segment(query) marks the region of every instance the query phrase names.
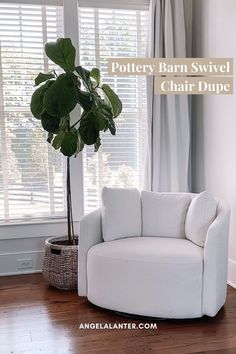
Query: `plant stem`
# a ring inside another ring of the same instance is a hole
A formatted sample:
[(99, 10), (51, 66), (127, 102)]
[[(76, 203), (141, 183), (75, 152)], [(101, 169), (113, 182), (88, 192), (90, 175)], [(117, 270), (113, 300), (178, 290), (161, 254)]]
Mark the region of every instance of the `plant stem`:
[(81, 118), (73, 124), (70, 128), (71, 129), (75, 126), (80, 122), (82, 118)]
[(67, 222), (68, 234), (68, 238), (70, 245), (73, 245), (73, 240), (71, 226), (71, 217), (72, 213), (71, 198), (71, 193), (70, 176), (70, 159), (71, 158), (67, 157)]
[(72, 204), (72, 200), (71, 191), (71, 187), (70, 189), (70, 201), (71, 209), (70, 207), (71, 213), (71, 222), (72, 238), (73, 243), (75, 246), (75, 241), (74, 226), (73, 219)]
[(85, 113), (83, 111), (81, 118), (73, 124), (70, 128), (71, 129), (75, 126), (83, 119), (93, 110), (90, 110)]
[(55, 70), (53, 70), (54, 75), (57, 77), (58, 77), (58, 76)]

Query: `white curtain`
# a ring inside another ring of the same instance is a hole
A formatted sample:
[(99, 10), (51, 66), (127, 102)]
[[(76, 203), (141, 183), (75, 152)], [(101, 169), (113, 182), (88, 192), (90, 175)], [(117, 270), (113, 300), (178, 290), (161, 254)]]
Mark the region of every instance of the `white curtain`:
[[(160, 191), (185, 192), (189, 191), (189, 174), (190, 152), (190, 103), (188, 95), (154, 95), (154, 78), (150, 76), (147, 80), (148, 131), (147, 164), (145, 180), (145, 189), (155, 191)], [(191, 0), (151, 0), (150, 9), (150, 23), (148, 42), (147, 57), (160, 58), (184, 57), (191, 56)]]

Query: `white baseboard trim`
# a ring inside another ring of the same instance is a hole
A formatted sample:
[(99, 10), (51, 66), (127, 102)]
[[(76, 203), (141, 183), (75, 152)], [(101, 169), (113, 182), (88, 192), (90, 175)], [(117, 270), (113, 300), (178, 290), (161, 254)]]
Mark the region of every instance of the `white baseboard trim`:
[(42, 273), (42, 270), (32, 270), (30, 271), (19, 272), (5, 273), (0, 273), (0, 277), (7, 276), (13, 276), (18, 275), (31, 274)]
[(229, 258), (228, 263), (228, 284), (232, 287), (236, 289), (236, 261), (234, 260)]
[[(17, 252), (12, 252), (1, 253), (0, 256), (0, 276), (16, 275), (25, 274), (31, 274), (41, 272), (42, 267), (42, 263), (44, 252), (44, 250), (31, 250), (33, 251)], [(25, 267), (26, 268), (20, 266), (22, 262), (26, 262), (30, 262), (30, 265)]]
[(236, 289), (236, 284), (233, 283), (229, 281), (226, 283), (231, 287), (235, 289)]

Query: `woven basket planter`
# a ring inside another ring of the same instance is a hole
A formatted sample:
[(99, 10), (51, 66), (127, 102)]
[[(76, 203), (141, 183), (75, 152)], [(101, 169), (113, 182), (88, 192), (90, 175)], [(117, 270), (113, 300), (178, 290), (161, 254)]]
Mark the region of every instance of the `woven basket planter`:
[[(51, 237), (45, 241), (45, 253), (43, 261), (42, 271), (44, 279), (51, 285), (59, 289), (68, 290), (72, 290), (77, 289), (78, 281), (78, 245), (69, 245), (57, 244), (57, 243), (62, 243), (68, 239), (68, 238), (64, 236), (62, 237)], [(76, 237), (76, 238), (78, 242), (78, 237)]]

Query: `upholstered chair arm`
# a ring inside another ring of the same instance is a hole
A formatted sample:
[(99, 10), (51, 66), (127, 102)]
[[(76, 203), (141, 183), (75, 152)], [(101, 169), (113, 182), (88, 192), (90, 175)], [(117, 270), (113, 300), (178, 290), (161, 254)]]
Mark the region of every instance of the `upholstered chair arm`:
[(101, 217), (101, 210), (100, 208), (83, 217), (80, 222), (79, 245), (79, 257), (78, 280), (78, 291), (80, 296), (87, 296), (87, 253), (90, 248), (96, 244), (103, 242), (102, 236)]
[(203, 290), (202, 311), (203, 315), (213, 316), (217, 313), (218, 309), (224, 305), (226, 299), (227, 287), (228, 254), (228, 237), (229, 231), (230, 209), (225, 203), (219, 201), (217, 213), (217, 217), (210, 226), (207, 233), (204, 249), (204, 257)]

